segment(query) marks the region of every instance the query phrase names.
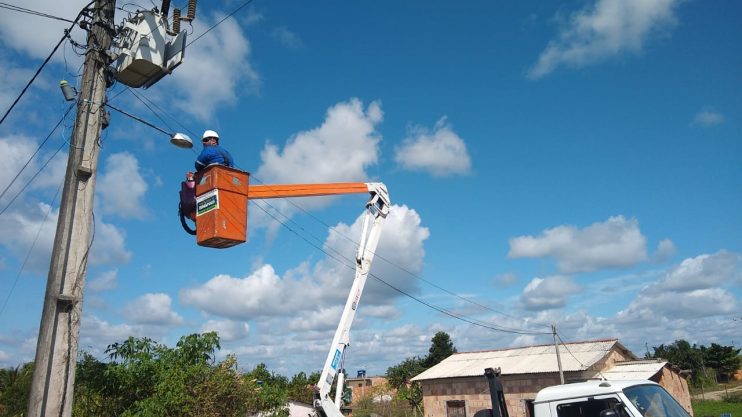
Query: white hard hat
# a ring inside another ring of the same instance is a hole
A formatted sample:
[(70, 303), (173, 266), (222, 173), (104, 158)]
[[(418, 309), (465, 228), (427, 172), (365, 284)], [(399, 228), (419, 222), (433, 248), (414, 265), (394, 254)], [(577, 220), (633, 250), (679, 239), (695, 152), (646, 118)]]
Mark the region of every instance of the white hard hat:
[(219, 136), (217, 132), (212, 130), (206, 130), (203, 134), (202, 139), (213, 137), (219, 139)]

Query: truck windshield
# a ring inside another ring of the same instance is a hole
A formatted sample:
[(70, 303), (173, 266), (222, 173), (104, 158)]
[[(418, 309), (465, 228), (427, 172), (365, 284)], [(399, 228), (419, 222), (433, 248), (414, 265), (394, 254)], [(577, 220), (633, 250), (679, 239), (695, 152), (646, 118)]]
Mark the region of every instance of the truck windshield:
[(657, 385), (639, 385), (624, 389), (624, 393), (635, 407), (641, 412), (644, 417), (690, 417), (687, 411), (666, 391), (661, 387)]

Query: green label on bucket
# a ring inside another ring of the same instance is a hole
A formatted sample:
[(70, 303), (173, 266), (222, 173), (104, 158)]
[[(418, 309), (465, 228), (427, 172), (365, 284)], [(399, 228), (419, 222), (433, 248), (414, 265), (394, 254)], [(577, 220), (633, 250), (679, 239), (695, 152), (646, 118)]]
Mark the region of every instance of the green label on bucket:
[(219, 208), (218, 190), (214, 189), (197, 197), (197, 211), (196, 215), (200, 216), (211, 211)]

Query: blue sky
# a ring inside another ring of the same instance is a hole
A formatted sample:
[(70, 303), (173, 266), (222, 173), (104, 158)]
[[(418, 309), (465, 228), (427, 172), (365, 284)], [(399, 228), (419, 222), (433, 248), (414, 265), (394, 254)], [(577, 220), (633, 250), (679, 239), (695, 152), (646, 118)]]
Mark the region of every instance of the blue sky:
[[(601, 0), (562, 2), (329, 2), (279, 2), (256, 0), (189, 46), (182, 66), (150, 89), (131, 92), (118, 83), (108, 92), (111, 103), (170, 131), (184, 131), (196, 140), (206, 128), (217, 130), (239, 167), (251, 173), (253, 183), (384, 181), (394, 203), (371, 273), (409, 294), (401, 294), (370, 278), (352, 332), (346, 367), (379, 374), (407, 357), (426, 354), (433, 334), (448, 331), (460, 352), (551, 342), (549, 327), (554, 322), (563, 341), (617, 338), (640, 356), (649, 347), (683, 338), (697, 344), (741, 344), (742, 324), (742, 104), (740, 3), (731, 1)], [(217, 329), (222, 337), (222, 354), (235, 354), (244, 369), (261, 362), (284, 375), (321, 368), (352, 279), (352, 271), (327, 255), (336, 251), (351, 258), (366, 197), (358, 196), (249, 203), (249, 242), (226, 250), (200, 248), (180, 227), (176, 214), (178, 185), (196, 157), (192, 151), (174, 148), (163, 134), (113, 112), (110, 126), (103, 134), (95, 204), (96, 227), (83, 308), (81, 348), (96, 354), (128, 336), (147, 336), (172, 346), (182, 334)], [(0, 201), (0, 267), (0, 366), (12, 366), (33, 358), (57, 213), (72, 117), (67, 118)], [(60, 78), (76, 85), (81, 53), (66, 42), (0, 128), (0, 187), (5, 188), (62, 116), (67, 106), (57, 88)], [(0, 108), (7, 109), (69, 24), (0, 9), (0, 59), (5, 77), (0, 89)], [(188, 38), (195, 39), (243, 2), (201, 3)], [(22, 6), (71, 19), (85, 3), (33, 0)], [(422, 303), (465, 317), (467, 321), (453, 319)], [(122, 5), (128, 12), (152, 5)], [(72, 37), (82, 42), (84, 34), (78, 27)], [(40, 175), (18, 194), (37, 171)], [(60, 146), (62, 151), (41, 168)]]

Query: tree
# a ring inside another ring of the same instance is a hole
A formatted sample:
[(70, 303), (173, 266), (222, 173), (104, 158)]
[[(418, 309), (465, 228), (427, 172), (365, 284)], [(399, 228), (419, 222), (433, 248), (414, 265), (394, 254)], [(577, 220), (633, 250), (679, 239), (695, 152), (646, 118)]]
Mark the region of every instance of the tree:
[(314, 391), (312, 387), (317, 383), (320, 377), (320, 372), (314, 372), (308, 376), (303, 372), (299, 372), (298, 374), (294, 375), (289, 383), (287, 397), (288, 399), (302, 402), (309, 404), (313, 404), (313, 399)]
[(714, 343), (709, 347), (701, 346), (700, 350), (705, 366), (711, 368), (715, 369), (717, 377), (721, 380), (728, 381), (737, 371), (742, 364), (739, 357), (740, 349), (737, 349), (733, 346), (724, 346)]
[(413, 408), (417, 412), (422, 413), (422, 386), (417, 382), (411, 382), (412, 378), (418, 375), (431, 367), (436, 365), (452, 354), (457, 352), (449, 335), (446, 332), (438, 331), (431, 340), (431, 345), (425, 358), (415, 357), (408, 358), (399, 364), (388, 368), (386, 375), (389, 385), (397, 390), (397, 397), (406, 400)]
[(12, 368), (8, 368), (0, 369), (0, 416), (22, 416), (26, 412), (32, 380), (32, 376), (34, 367), (32, 361), (23, 365)]
[(288, 417), (288, 411), (287, 405), (288, 397), (288, 389), (289, 385), (287, 377), (270, 372), (264, 363), (259, 363), (254, 369), (244, 375), (243, 378), (257, 385), (256, 394), (251, 400), (249, 406), (249, 410), (253, 413), (262, 412), (264, 415), (272, 417)]
[(426, 369), (436, 365), (449, 356), (457, 352), (449, 335), (445, 332), (439, 331), (434, 336), (431, 341), (431, 347), (429, 348), (429, 352), (425, 360)]
[(247, 381), (238, 373), (235, 358), (231, 356), (220, 362), (216, 362), (215, 355), (219, 347), (219, 339), (215, 332), (183, 336), (173, 349), (146, 338), (130, 338), (123, 342), (110, 345), (106, 349), (110, 362), (104, 363), (87, 354), (83, 354), (77, 368), (74, 410), (74, 415), (80, 417), (107, 415), (130, 416), (203, 416), (207, 417), (228, 416), (244, 416), (247, 411), (249, 399), (256, 396), (256, 386)]

